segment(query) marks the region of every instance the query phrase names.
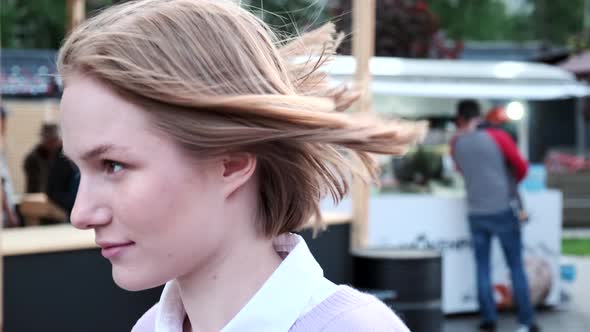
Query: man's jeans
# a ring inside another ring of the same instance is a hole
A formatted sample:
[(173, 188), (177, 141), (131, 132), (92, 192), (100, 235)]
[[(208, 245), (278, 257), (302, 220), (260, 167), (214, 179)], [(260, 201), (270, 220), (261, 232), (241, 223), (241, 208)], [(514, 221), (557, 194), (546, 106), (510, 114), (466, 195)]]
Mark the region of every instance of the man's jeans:
[(481, 314), (484, 321), (495, 322), (497, 318), (496, 304), (493, 296), (490, 265), (491, 240), (494, 235), (498, 236), (507, 264), (511, 272), (513, 295), (518, 312), (518, 320), (522, 325), (529, 326), (533, 321), (533, 310), (530, 300), (528, 284), (524, 269), (522, 255), (522, 244), (520, 223), (511, 209), (500, 213), (488, 215), (470, 215), (469, 219), (476, 262), (477, 276), (478, 298)]

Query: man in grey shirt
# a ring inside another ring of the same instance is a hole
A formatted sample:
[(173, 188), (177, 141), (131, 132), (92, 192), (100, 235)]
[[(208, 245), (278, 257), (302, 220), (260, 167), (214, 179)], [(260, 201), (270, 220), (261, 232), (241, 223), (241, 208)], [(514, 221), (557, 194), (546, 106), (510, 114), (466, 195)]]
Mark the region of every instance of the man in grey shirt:
[(534, 321), (534, 313), (530, 300), (528, 282), (525, 274), (522, 253), (523, 246), (519, 221), (511, 204), (517, 199), (516, 184), (525, 177), (528, 167), (527, 163), (520, 154), (513, 139), (504, 131), (494, 128), (482, 128), (481, 123), (481, 115), (478, 102), (471, 100), (465, 100), (458, 103), (457, 122), (460, 131), (453, 139), (451, 143), (452, 154), (458, 168), (463, 175), (467, 192), (468, 216), (472, 238), (477, 270), (478, 301), (482, 318), (480, 329), (484, 331), (495, 331), (497, 319), (496, 304), (493, 296), (490, 263), (491, 240), (494, 235), (499, 238), (505, 258), (511, 272), (513, 294), (518, 310), (518, 319), (521, 327), (517, 332), (535, 332), (540, 330)]

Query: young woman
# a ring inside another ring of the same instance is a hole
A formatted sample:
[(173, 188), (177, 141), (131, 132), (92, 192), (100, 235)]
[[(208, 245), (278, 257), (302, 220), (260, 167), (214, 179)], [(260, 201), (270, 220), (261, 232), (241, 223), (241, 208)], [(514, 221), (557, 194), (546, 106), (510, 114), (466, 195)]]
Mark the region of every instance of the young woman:
[[(65, 85), (61, 108), (61, 121), (65, 153), (78, 165), (82, 177), (71, 220), (79, 229), (93, 229), (104, 256), (111, 261), (114, 281), (125, 290), (140, 290), (166, 284), (160, 301), (138, 321), (135, 331), (408, 331), (402, 322), (379, 300), (346, 286), (338, 286), (326, 279), (301, 237), (292, 233), (319, 215), (319, 199), (329, 193), (338, 201), (347, 193), (349, 173), (373, 178), (377, 170), (368, 153), (399, 154), (421, 134), (419, 126), (356, 117), (342, 113), (357, 96), (343, 88), (331, 89), (324, 74), (316, 70), (337, 48), (331, 24), (282, 46), (263, 22), (230, 1), (210, 0), (143, 0), (112, 7), (87, 21), (70, 35), (60, 51), (58, 66)], [(357, 155), (363, 162), (363, 169), (350, 167), (349, 155)], [(320, 55), (303, 62), (299, 56), (305, 54)]]

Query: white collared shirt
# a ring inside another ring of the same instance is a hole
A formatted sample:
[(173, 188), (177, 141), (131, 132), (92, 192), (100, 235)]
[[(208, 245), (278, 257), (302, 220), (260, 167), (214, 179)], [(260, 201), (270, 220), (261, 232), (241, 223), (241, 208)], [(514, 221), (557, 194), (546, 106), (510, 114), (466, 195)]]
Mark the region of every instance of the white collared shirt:
[[(323, 271), (312, 255), (302, 237), (295, 234), (284, 234), (277, 237), (272, 243), (278, 254), (288, 253), (283, 261), (259, 290), (239, 312), (221, 331), (226, 332), (249, 331), (263, 332), (288, 331), (296, 320), (337, 291), (338, 287), (323, 276)], [(178, 285), (174, 280), (166, 284), (157, 309), (155, 327), (155, 332), (182, 332), (186, 313), (183, 306)]]

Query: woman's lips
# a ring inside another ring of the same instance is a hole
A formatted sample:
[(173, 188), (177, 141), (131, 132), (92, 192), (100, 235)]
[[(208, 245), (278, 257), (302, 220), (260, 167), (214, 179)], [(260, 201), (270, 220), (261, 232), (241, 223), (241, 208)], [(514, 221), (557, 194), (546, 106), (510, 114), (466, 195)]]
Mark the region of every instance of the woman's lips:
[(124, 243), (99, 243), (98, 245), (102, 248), (101, 253), (104, 257), (108, 259), (112, 259), (122, 255), (128, 249), (136, 243), (133, 242), (128, 242)]

